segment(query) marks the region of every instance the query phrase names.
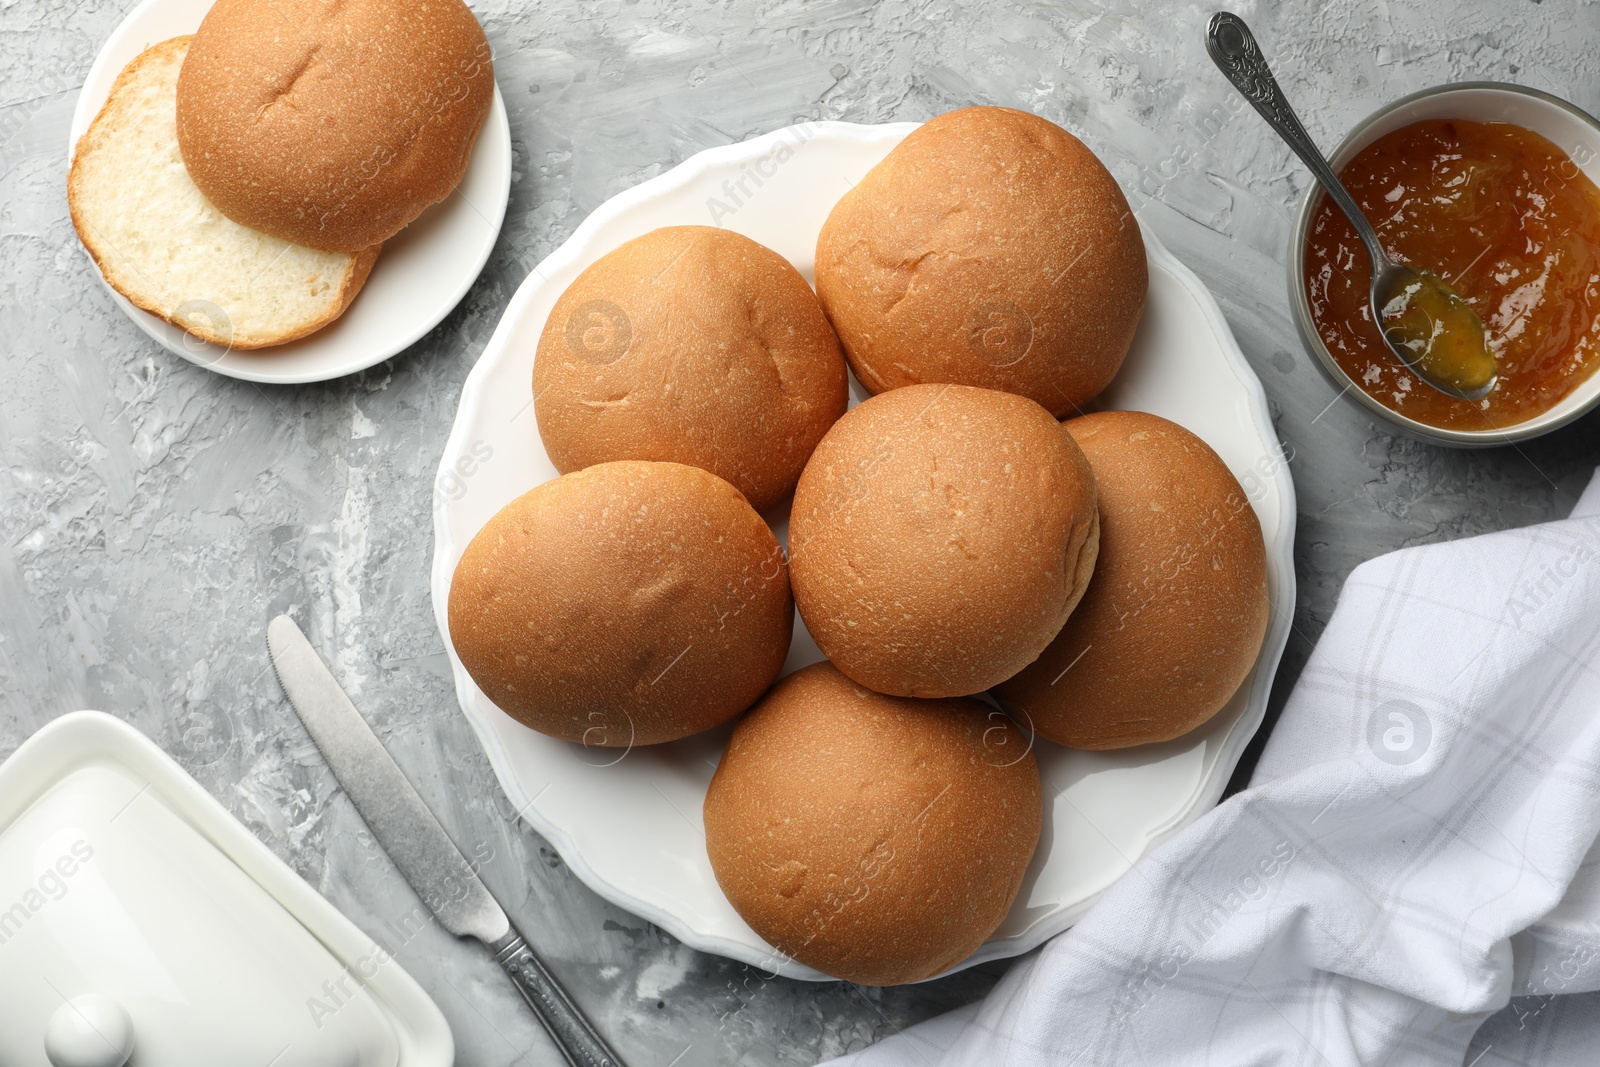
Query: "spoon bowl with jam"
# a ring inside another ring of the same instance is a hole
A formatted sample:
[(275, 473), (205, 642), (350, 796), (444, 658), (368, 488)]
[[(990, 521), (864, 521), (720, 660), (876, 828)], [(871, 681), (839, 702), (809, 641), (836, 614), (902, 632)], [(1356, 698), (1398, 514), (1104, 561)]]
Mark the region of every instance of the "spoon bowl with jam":
[[(1439, 390), (1462, 400), (1476, 400), (1488, 394), (1498, 383), (1498, 368), (1483, 321), (1464, 298), (1430, 270), (1418, 270), (1374, 255), (1375, 268), (1370, 293), (1373, 319), (1394, 355), (1419, 378)], [(1359, 215), (1351, 219), (1358, 232), (1371, 227)]]
[(1212, 17), (1206, 35), (1207, 50), (1220, 70), (1304, 162), (1327, 193), (1349, 219), (1372, 261), (1371, 314), (1393, 356), (1421, 381), (1448, 396), (1474, 401), (1488, 394), (1498, 382), (1498, 367), (1482, 320), (1469, 303), (1434, 272), (1395, 262), (1384, 248), (1377, 233), (1299, 121), (1277, 83), (1250, 29), (1237, 15), (1221, 11)]

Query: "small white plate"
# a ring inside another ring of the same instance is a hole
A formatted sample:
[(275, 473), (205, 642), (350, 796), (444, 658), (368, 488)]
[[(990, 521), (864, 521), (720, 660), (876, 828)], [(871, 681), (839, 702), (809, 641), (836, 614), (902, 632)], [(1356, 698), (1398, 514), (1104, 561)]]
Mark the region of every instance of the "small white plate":
[[(245, 352), (209, 344), (134, 306), (107, 284), (114, 300), (142, 330), (178, 356), (221, 374), (250, 381), (289, 384), (328, 380), (366, 369), (406, 349), (446, 317), (478, 277), (498, 238), (508, 202), (512, 159), (509, 125), (502, 96), (496, 86), (491, 108), (477, 137), (466, 174), (453, 195), (430, 208), (385, 245), (365, 285), (345, 313), (331, 325), (295, 342)], [(150, 46), (173, 37), (194, 34), (214, 0), (143, 0), (112, 33), (89, 71), (74, 112), (67, 158), (107, 99), (114, 80), (131, 60)]]
[[(466, 384), (435, 485), (432, 590), (436, 616), (451, 658), (459, 699), (516, 810), (557, 848), (574, 872), (595, 891), (693, 946), (805, 980), (827, 977), (779, 956), (740, 919), (719, 889), (706, 856), (701, 813), (703, 797), (726, 738), (727, 728), (675, 743), (623, 752), (567, 744), (530, 731), (502, 712), (474, 685), (449, 643), (446, 613), (451, 576), (466, 543), (500, 507), (556, 473), (541, 444), (531, 403), (531, 373), (536, 344), (551, 306), (582, 269), (624, 242), (663, 225), (725, 225), (779, 252), (811, 279), (816, 237), (833, 204), (915, 126), (824, 122), (786, 129), (746, 142), (707, 151), (602, 205), (520, 287)], [(1047, 798), (1041, 843), (1011, 913), (993, 937), (961, 966), (1022, 953), (1071, 925), (1141, 855), (1214, 804), (1264, 713), (1272, 680), (1287, 637), (1295, 598), (1293, 562), (1294, 492), (1259, 382), (1240, 352), (1218, 307), (1199, 280), (1146, 231), (1151, 283), (1146, 310), (1126, 365), (1101, 405), (1156, 412), (1195, 431), (1217, 450), (1246, 489), (1266, 536), (1273, 617), (1257, 667), (1227, 708), (1203, 728), (1174, 742), (1108, 753), (1076, 752), (1040, 742), (1036, 745)], [(822, 658), (798, 619), (786, 671)], [(768, 515), (785, 541), (787, 515)], [(852, 381), (853, 402), (865, 395)]]

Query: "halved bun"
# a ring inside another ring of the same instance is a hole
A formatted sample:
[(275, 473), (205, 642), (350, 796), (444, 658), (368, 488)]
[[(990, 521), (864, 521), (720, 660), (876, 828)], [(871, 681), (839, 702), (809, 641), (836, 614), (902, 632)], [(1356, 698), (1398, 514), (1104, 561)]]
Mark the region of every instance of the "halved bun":
[(339, 317), (361, 289), (377, 257), (377, 246), (355, 253), (316, 251), (241, 226), (221, 214), (191, 181), (179, 153), (174, 120), (177, 80), (192, 38), (178, 37), (155, 45), (135, 58), (119, 75), (103, 108), (76, 146), (68, 180), (68, 203), (77, 233), (110, 284), (135, 305), (204, 340), (231, 348), (252, 349), (278, 344), (310, 334)]

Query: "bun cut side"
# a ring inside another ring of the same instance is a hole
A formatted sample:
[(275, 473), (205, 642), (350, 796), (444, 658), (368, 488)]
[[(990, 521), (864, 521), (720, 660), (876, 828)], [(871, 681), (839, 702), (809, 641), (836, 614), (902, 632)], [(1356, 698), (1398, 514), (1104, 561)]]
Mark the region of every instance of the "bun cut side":
[(324, 250), (354, 251), (380, 244), (452, 192), (465, 173), (472, 146), (493, 98), (494, 78), (487, 40), (472, 12), (459, 0), (343, 0), (217, 0), (200, 26), (178, 83), (177, 128), (183, 158), (197, 186), (230, 220), (282, 239)]

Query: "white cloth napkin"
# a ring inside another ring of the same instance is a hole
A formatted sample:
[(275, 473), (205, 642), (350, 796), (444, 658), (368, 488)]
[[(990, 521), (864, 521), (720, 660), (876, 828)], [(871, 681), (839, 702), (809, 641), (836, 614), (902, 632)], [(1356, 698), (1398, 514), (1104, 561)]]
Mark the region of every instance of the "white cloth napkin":
[(833, 1062), (854, 1067), (1089, 1065), (1464, 1065), (1600, 1063), (1600, 996), (1577, 996), (1600, 988), (1600, 573), (1600, 481), (1597, 475), (1569, 520), (1399, 551), (1357, 567), (1282, 716), (1249, 788), (1135, 864), (1078, 925), (1011, 970), (987, 999)]

